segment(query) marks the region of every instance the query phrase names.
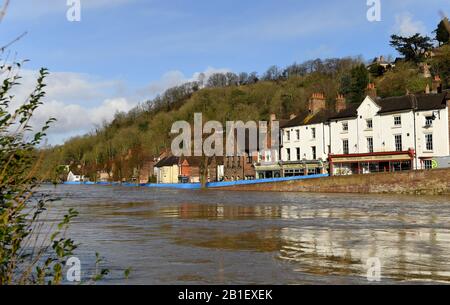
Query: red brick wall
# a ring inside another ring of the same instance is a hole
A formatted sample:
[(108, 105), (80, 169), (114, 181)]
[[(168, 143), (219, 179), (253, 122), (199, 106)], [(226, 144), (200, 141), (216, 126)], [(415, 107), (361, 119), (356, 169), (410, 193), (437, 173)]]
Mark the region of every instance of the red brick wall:
[(249, 163), (247, 161), (247, 154), (243, 157), (231, 157), (232, 161), (230, 163), (227, 157), (224, 157), (224, 174), (226, 179), (228, 176), (228, 180), (232, 180), (232, 178), (242, 180), (246, 177), (255, 177), (256, 175), (255, 169), (253, 165), (253, 162)]
[(309, 192), (332, 193), (384, 193), (407, 194), (446, 194), (450, 195), (450, 169), (438, 169), (429, 171), (416, 171), (392, 173), (381, 173), (366, 175), (340, 176), (294, 181), (271, 183), (223, 188), (224, 190), (247, 191), (264, 191), (287, 192)]

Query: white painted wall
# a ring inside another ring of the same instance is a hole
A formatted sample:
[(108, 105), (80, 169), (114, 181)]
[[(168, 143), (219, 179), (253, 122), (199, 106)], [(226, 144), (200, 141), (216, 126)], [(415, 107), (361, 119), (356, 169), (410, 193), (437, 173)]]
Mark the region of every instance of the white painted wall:
[[(421, 166), (419, 158), (445, 157), (450, 155), (449, 142), (449, 119), (448, 106), (447, 108), (440, 110), (417, 112), (415, 121), (417, 134), (417, 162), (420, 170)], [(431, 151), (426, 149), (426, 134), (433, 134), (433, 150)], [(433, 116), (433, 112), (436, 118), (431, 126), (427, 127), (425, 123), (427, 116)]]
[[(281, 161), (300, 161), (304, 159), (309, 160), (314, 160), (312, 147), (316, 146), (316, 156), (315, 160), (320, 160), (318, 159), (326, 160), (328, 156), (329, 134), (329, 128), (326, 124), (320, 123), (321, 124), (316, 124), (286, 128), (282, 129), (283, 147), (281, 150)], [(291, 153), (291, 160), (288, 159), (287, 149), (290, 149)], [(297, 156), (296, 148), (300, 148), (300, 160)], [(287, 131), (290, 131), (290, 140), (288, 140)], [(315, 129), (315, 137), (313, 137), (312, 129)], [(300, 136), (301, 137), (297, 138), (297, 130)]]
[[(357, 110), (357, 118), (340, 119), (331, 121), (329, 126), (325, 124), (316, 124), (286, 128), (282, 129), (282, 138), (281, 161), (313, 160), (311, 147), (316, 145), (317, 153), (317, 159), (321, 158), (325, 161), (328, 157), (328, 145), (331, 145), (331, 154), (343, 154), (343, 140), (347, 139), (349, 143), (349, 154), (368, 153), (367, 137), (373, 137), (373, 152), (383, 152), (396, 151), (395, 135), (402, 135), (402, 152), (411, 149), (416, 149), (417, 156), (416, 161), (417, 169), (421, 169), (420, 157), (442, 157), (450, 155), (449, 144), (448, 108), (440, 110), (417, 112), (414, 119), (414, 112), (411, 110), (393, 113), (378, 114), (380, 108), (370, 97), (366, 97)], [(425, 138), (426, 133), (433, 133), (433, 151), (426, 151)], [(436, 118), (431, 127), (425, 127), (425, 118), (434, 114)], [(367, 122), (370, 118), (373, 123), (373, 129), (367, 128)], [(401, 125), (397, 126), (394, 122), (398, 115), (401, 119)], [(301, 158), (298, 160), (296, 153), (296, 148), (300, 148)], [(348, 131), (343, 130), (343, 122), (348, 123)], [(316, 139), (312, 137), (312, 128), (316, 128)], [(291, 159), (287, 159), (287, 149), (291, 149)], [(296, 130), (300, 130), (300, 140), (296, 135)], [(290, 141), (287, 137), (287, 131), (290, 131)]]

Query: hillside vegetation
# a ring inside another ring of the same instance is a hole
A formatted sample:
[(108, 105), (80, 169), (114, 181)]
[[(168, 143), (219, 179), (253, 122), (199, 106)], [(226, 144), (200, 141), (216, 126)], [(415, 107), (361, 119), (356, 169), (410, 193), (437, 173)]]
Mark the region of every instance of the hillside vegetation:
[[(202, 112), (204, 120), (216, 120), (224, 123), (229, 120), (268, 120), (270, 114), (274, 113), (279, 118), (288, 118), (292, 114), (306, 109), (310, 96), (316, 92), (325, 93), (329, 107), (333, 107), (337, 94), (344, 94), (350, 104), (363, 101), (367, 85), (371, 82), (376, 84), (379, 96), (383, 97), (425, 92), (427, 84), (431, 87), (431, 78), (424, 75), (424, 65), (432, 76), (437, 75), (441, 77), (444, 89), (450, 86), (450, 47), (448, 43), (440, 43), (435, 47), (430, 44), (431, 39), (420, 39), (393, 37), (391, 43), (404, 57), (396, 61), (395, 67), (384, 68), (374, 61), (369, 70), (362, 58), (352, 58), (313, 60), (300, 64), (294, 64), (284, 69), (272, 66), (261, 77), (254, 73), (235, 73), (215, 74), (206, 80), (202, 74), (198, 81), (173, 88), (152, 100), (146, 101), (128, 113), (116, 113), (114, 120), (89, 134), (71, 139), (63, 145), (46, 149), (44, 161), (47, 169), (57, 169), (51, 179), (56, 180), (62, 176), (62, 165), (70, 164), (72, 169), (80, 171), (92, 179), (96, 179), (98, 171), (113, 172), (113, 180), (130, 180), (142, 166), (144, 162), (156, 156), (164, 149), (170, 148), (171, 139), (170, 130), (172, 123), (178, 120), (193, 121), (194, 112)], [(410, 53), (407, 44), (417, 53)]]

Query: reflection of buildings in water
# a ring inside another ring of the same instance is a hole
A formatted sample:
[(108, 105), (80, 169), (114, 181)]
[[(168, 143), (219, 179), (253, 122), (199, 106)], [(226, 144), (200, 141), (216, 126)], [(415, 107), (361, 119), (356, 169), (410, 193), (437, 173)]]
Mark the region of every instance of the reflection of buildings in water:
[[(301, 272), (307, 272), (317, 274), (334, 274), (366, 277), (366, 260), (371, 257), (378, 257), (382, 263), (382, 276), (399, 280), (433, 280), (450, 282), (449, 248), (450, 234), (449, 230), (439, 230), (432, 227), (436, 222), (436, 216), (431, 216), (428, 220), (428, 227), (406, 227), (379, 229), (373, 229), (367, 228), (375, 223), (368, 216), (358, 215), (368, 221), (366, 228), (352, 227), (346, 228), (320, 226), (308, 227), (286, 227), (281, 230), (281, 247), (279, 257), (284, 260), (296, 263), (295, 270)], [(327, 215), (333, 215), (342, 219), (348, 218), (352, 215), (357, 216), (354, 212), (328, 209), (317, 212), (318, 221)], [(309, 217), (312, 211), (301, 211), (291, 208), (287, 208), (282, 211), (283, 218), (300, 219)], [(398, 219), (408, 218), (399, 212)], [(378, 223), (383, 220), (378, 219)]]
[(267, 252), (278, 252), (279, 258), (293, 263), (295, 271), (324, 275), (346, 275), (366, 277), (366, 263), (368, 258), (375, 257), (380, 258), (382, 265), (382, 277), (400, 280), (430, 280), (450, 282), (450, 231), (441, 225), (449, 221), (447, 216), (429, 214), (425, 217), (408, 209), (389, 210), (388, 212), (351, 207), (347, 208), (337, 207), (325, 208), (297, 205), (274, 206), (270, 205), (246, 206), (186, 204), (181, 206), (160, 209), (160, 215), (167, 217), (176, 217), (182, 219), (252, 220), (265, 219), (280, 219), (275, 227), (249, 231), (242, 231), (230, 225), (228, 232), (223, 229), (207, 227), (197, 231), (192, 230), (179, 232), (178, 236), (181, 242), (197, 246), (220, 249), (262, 251)]
[(246, 218), (244, 219), (272, 218), (281, 218), (281, 206), (243, 206), (221, 205), (219, 204), (215, 205), (193, 204), (181, 204), (180, 206), (166, 207), (160, 209), (158, 214), (163, 217), (186, 219), (239, 219)]

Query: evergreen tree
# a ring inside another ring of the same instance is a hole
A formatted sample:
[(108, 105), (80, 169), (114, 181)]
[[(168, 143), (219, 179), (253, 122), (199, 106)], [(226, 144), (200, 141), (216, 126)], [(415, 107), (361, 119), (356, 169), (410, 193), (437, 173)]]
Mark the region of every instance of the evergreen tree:
[(447, 17), (446, 17), (439, 23), (437, 28), (433, 33), (437, 34), (435, 39), (439, 42), (440, 45), (449, 43), (450, 37), (449, 31), (447, 27), (449, 23), (449, 21)]
[(417, 63), (422, 62), (425, 58), (427, 51), (431, 50), (433, 46), (431, 42), (431, 38), (427, 36), (423, 36), (418, 33), (414, 35), (409, 37), (404, 37), (396, 35), (392, 35), (390, 45), (396, 49), (399, 53), (403, 55), (406, 61), (411, 61)]

